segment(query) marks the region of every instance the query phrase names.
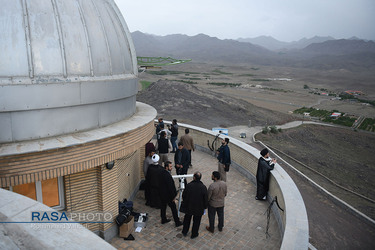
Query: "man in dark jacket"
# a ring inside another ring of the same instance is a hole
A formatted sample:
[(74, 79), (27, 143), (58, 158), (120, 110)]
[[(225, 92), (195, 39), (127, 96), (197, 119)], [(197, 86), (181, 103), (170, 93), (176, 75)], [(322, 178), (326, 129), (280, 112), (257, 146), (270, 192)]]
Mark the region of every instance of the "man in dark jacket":
[(179, 218), (177, 212), (176, 204), (175, 203), (175, 199), (177, 195), (177, 192), (174, 181), (172, 177), (170, 172), (172, 169), (172, 163), (168, 160), (165, 164), (164, 168), (165, 170), (161, 172), (160, 178), (160, 182), (159, 191), (161, 202), (161, 223), (164, 224), (170, 222), (170, 219), (167, 219), (166, 215), (166, 211), (167, 205), (171, 208), (171, 211), (175, 222), (175, 226), (177, 227), (182, 225), (182, 223)]
[(149, 195), (149, 199), (147, 201), (146, 205), (148, 205), (155, 208), (160, 208), (161, 206), (161, 202), (159, 193), (160, 179), (160, 175), (164, 170), (162, 166), (158, 165), (159, 157), (157, 154), (152, 155), (153, 164), (149, 165), (147, 172), (146, 178), (148, 191)]
[(166, 131), (161, 131), (160, 134), (160, 138), (156, 140), (155, 149), (158, 151), (160, 159), (159, 160), (159, 165), (163, 165), (166, 161), (169, 161), (168, 156), (169, 149), (173, 147), (172, 146), (165, 132)]
[(226, 182), (226, 174), (229, 170), (229, 167), (231, 163), (230, 150), (228, 146), (229, 140), (229, 138), (226, 138), (222, 140), (222, 144), (218, 150), (218, 156), (217, 158), (219, 162), (218, 163), (218, 172), (220, 173), (221, 179), (222, 181)]
[(163, 129), (161, 129), (161, 125), (165, 126), (164, 125), (164, 123), (163, 118), (159, 117), (161, 118), (158, 118), (158, 124), (155, 124), (156, 129), (156, 133), (158, 136), (159, 132)]
[(182, 175), (187, 174), (187, 173), (189, 166), (190, 158), (188, 150), (185, 148), (183, 143), (181, 142), (178, 143), (178, 148), (175, 154), (174, 159), (176, 171), (177, 175)]
[(208, 195), (206, 186), (200, 181), (202, 176), (200, 172), (195, 172), (194, 174), (193, 181), (188, 184), (185, 189), (182, 195), (183, 200), (180, 209), (181, 212), (185, 213), (183, 225), (182, 235), (186, 236), (188, 232), (190, 227), (191, 219), (193, 216), (193, 223), (191, 237), (192, 239), (198, 237), (199, 233), (198, 233), (202, 216), (204, 212), (208, 205)]
[(171, 126), (168, 126), (168, 128), (171, 132), (171, 143), (173, 148), (172, 149), (171, 153), (175, 153), (177, 149), (176, 140), (177, 142), (178, 134), (178, 127), (177, 120), (175, 119), (173, 119), (172, 124)]
[(274, 165), (276, 164), (276, 159), (273, 159), (269, 158), (269, 152), (267, 148), (265, 148), (259, 153), (263, 156), (259, 158), (258, 162), (258, 166), (256, 175), (257, 185), (257, 190), (256, 199), (259, 200), (266, 200), (266, 197), (269, 189), (269, 185), (270, 171), (274, 169)]

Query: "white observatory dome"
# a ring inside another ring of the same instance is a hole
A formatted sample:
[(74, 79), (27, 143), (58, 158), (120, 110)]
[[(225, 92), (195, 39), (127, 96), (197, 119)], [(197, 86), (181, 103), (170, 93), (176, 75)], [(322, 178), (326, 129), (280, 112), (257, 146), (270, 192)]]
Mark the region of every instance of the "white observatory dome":
[(127, 26), (119, 10), (113, 0), (26, 0), (20, 1), (0, 0), (0, 143), (22, 141), (66, 134), (98, 128), (120, 121), (133, 115), (136, 109), (137, 77), (137, 67), (134, 46)]

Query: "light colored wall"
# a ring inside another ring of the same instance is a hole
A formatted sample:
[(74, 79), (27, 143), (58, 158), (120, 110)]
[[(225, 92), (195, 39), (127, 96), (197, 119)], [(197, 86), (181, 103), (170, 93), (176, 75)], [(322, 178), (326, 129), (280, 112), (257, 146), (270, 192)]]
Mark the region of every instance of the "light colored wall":
[(143, 165), (143, 161), (140, 161), (141, 157), (140, 151), (142, 150), (138, 150), (133, 153), (125, 157), (118, 159), (115, 164), (117, 170), (118, 188), (118, 200), (122, 202), (125, 198), (129, 200), (141, 179), (141, 173), (140, 169), (142, 169)]

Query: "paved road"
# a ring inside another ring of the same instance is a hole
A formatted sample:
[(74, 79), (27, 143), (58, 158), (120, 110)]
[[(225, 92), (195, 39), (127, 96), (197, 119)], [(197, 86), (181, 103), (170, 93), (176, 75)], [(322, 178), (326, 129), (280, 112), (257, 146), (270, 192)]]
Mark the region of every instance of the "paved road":
[[(260, 126), (251, 127), (245, 126), (236, 126), (228, 128), (229, 134), (229, 136), (233, 137), (242, 141), (246, 143), (253, 143), (253, 136), (257, 133), (261, 132), (264, 127)], [(278, 125), (276, 126), (277, 128), (286, 129), (297, 127), (303, 124), (313, 124), (327, 126), (336, 126), (334, 125), (325, 123), (321, 123), (312, 121), (293, 121), (282, 125)], [(246, 133), (246, 138), (239, 138), (239, 137), (241, 133)]]

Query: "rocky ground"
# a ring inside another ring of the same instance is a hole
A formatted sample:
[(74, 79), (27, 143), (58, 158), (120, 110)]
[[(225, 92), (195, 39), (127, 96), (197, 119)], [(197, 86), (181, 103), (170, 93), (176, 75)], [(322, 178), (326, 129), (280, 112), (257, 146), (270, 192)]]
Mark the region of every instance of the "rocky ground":
[(140, 92), (137, 96), (137, 100), (151, 105), (158, 110), (158, 116), (162, 117), (166, 120), (171, 120), (176, 119), (182, 123), (186, 123), (210, 129), (214, 127), (222, 127), (226, 128), (236, 125), (248, 125), (250, 120), (253, 126), (263, 126), (267, 124), (282, 124), (296, 119), (289, 115), (278, 112), (268, 110), (251, 104), (243, 100), (231, 97), (225, 94), (224, 90), (222, 94), (198, 87), (193, 84), (182, 83), (174, 81), (158, 80), (150, 85), (146, 90)]

